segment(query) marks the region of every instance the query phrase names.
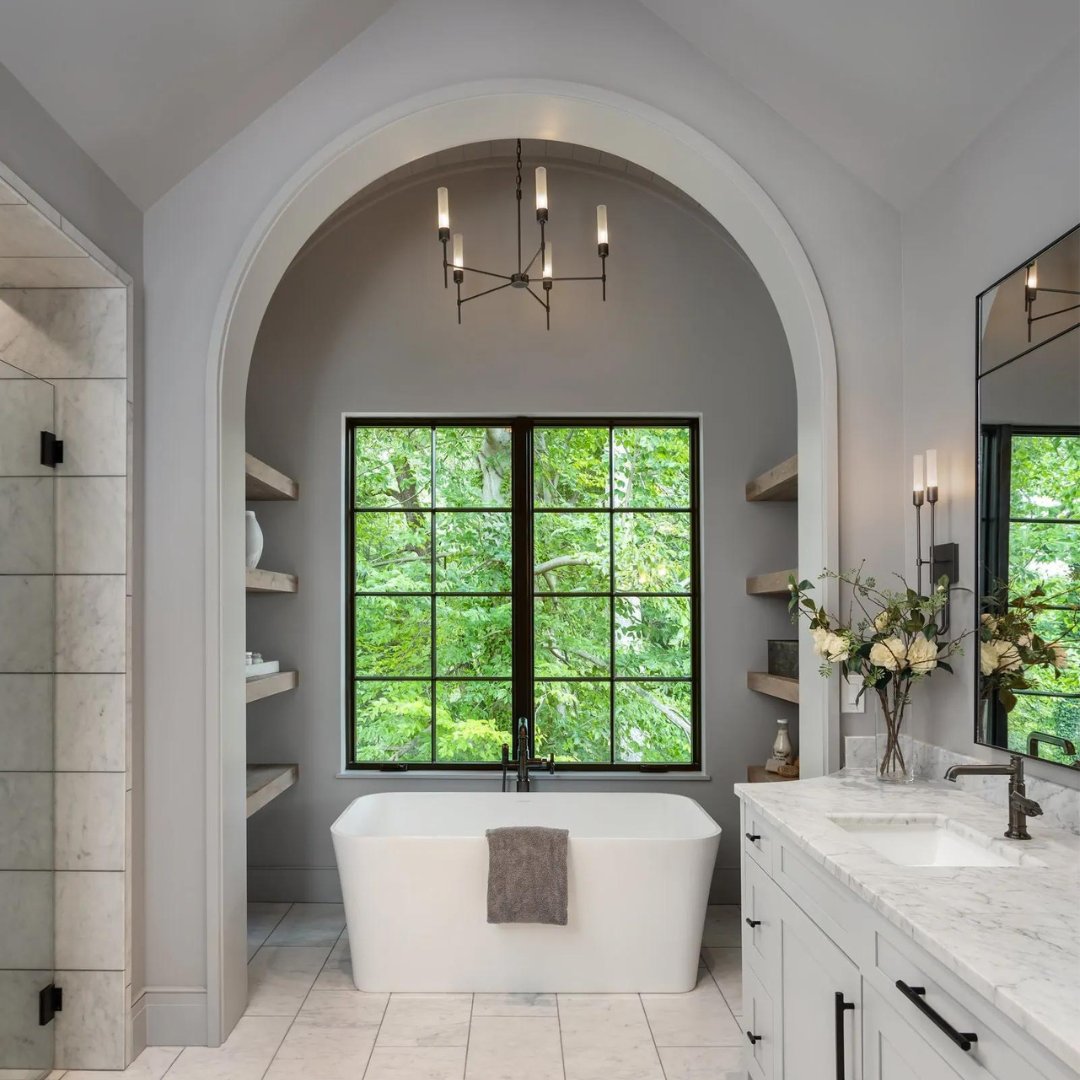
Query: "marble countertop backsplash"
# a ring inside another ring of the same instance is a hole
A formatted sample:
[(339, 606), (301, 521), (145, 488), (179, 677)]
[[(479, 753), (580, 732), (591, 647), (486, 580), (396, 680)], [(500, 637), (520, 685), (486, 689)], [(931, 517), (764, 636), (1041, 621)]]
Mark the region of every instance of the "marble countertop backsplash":
[[(736, 785), (736, 793), (810, 858), (1074, 1070), (1080, 1068), (1080, 835), (1047, 826), (1045, 817), (1029, 820), (1033, 840), (1023, 842), (1000, 839), (1007, 822), (1006, 811), (945, 781), (918, 780), (908, 785), (881, 784), (870, 771), (849, 769), (839, 774), (785, 784)], [(835, 814), (941, 814), (992, 840), (992, 847), (1022, 845), (1025, 865), (1001, 867), (902, 866), (893, 864), (828, 818)]]

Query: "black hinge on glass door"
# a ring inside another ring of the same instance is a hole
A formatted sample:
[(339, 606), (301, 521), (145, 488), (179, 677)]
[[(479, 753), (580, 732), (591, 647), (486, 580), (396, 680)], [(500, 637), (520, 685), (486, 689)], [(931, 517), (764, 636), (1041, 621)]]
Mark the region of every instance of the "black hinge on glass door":
[[(519, 718), (527, 718), (529, 722), (529, 744), (526, 756), (536, 757), (535, 741), (533, 673), (533, 591), (532, 516), (530, 512), (532, 504), (532, 422), (525, 418), (519, 418), (512, 423), (512, 553), (513, 595), (512, 605), (513, 729), (516, 733)], [(512, 743), (515, 758), (518, 753), (515, 734)]]
[(63, 451), (64, 446), (63, 441), (58, 439), (54, 433), (42, 430), (40, 434), (40, 461), (41, 465), (52, 468), (63, 463), (64, 458)]
[(39, 1026), (44, 1026), (53, 1020), (56, 1013), (62, 1011), (63, 1003), (63, 988), (50, 984), (39, 991)]

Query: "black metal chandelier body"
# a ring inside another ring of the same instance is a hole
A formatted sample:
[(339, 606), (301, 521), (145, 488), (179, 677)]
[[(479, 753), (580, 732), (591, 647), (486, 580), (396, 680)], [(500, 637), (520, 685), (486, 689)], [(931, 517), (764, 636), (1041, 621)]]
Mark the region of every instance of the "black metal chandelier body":
[[(510, 288), (526, 291), (545, 310), (546, 328), (550, 330), (551, 295), (554, 282), (598, 281), (601, 285), (602, 300), (606, 302), (606, 262), (609, 252), (606, 204), (597, 205), (597, 253), (601, 263), (600, 275), (553, 277), (552, 246), (547, 236), (548, 208), (546, 167), (536, 168), (536, 215), (540, 236), (539, 246), (528, 263), (523, 263), (522, 240), (522, 149), (520, 138), (516, 145), (517, 270), (509, 275), (466, 265), (464, 261), (462, 233), (455, 233), (451, 238), (448, 191), (445, 187), (438, 188), (438, 237), (443, 249), (444, 288), (448, 287), (451, 273), (456, 287), (458, 324), (462, 323), (462, 306), (467, 302)], [(466, 296), (461, 295), (466, 273), (474, 273), (497, 279), (502, 283)], [(539, 260), (540, 278), (530, 273)], [(538, 279), (542, 287), (542, 297), (533, 287)]]

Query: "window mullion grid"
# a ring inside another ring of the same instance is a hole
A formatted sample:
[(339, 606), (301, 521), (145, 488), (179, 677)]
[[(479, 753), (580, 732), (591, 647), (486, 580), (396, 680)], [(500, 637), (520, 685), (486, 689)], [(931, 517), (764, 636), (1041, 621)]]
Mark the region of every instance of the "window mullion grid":
[(615, 765), (615, 664), (616, 660), (615, 647), (615, 572), (614, 507), (615, 500), (614, 485), (614, 425), (608, 425), (609, 473), (608, 504), (609, 528), (609, 728), (609, 765)]
[(431, 656), (430, 671), (431, 676), (430, 691), (430, 748), (431, 762), (433, 766), (437, 763), (437, 707), (438, 687), (437, 683), (436, 604), (437, 540), (437, 522), (436, 431), (436, 427), (433, 423), (430, 430), (430, 444), (429, 448), (431, 484), (430, 497), (431, 503), (430, 578), (430, 652)]

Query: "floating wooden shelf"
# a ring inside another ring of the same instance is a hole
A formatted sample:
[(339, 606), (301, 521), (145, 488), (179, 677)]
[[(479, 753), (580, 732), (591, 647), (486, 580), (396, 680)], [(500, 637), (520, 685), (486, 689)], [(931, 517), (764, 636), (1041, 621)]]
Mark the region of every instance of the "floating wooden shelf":
[(747, 686), (752, 690), (793, 703), (798, 704), (799, 698), (799, 683), (797, 679), (789, 677), (774, 675), (764, 672), (747, 672)]
[(250, 817), (286, 790), (297, 783), (299, 772), (298, 764), (255, 764), (247, 766), (246, 781), (246, 816)]
[(246, 702), (250, 703), (296, 688), (299, 682), (299, 673), (295, 671), (285, 671), (246, 680)]
[(797, 777), (785, 776), (767, 771), (764, 766), (756, 766), (752, 765), (747, 767), (747, 782), (752, 783), (784, 782), (800, 779)]
[(746, 579), (746, 594), (756, 596), (789, 596), (789, 577), (794, 575), (797, 579), (797, 570), (790, 569), (753, 576)]
[(298, 589), (298, 579), (296, 575), (287, 573), (270, 571), (261, 569), (247, 569), (246, 574), (246, 592), (251, 593), (296, 593)]
[(287, 500), (294, 501), (299, 498), (299, 483), (251, 455), (245, 454), (245, 477), (246, 499), (252, 501)]
[(748, 482), (745, 491), (747, 501), (796, 501), (798, 492), (798, 467), (797, 454)]

